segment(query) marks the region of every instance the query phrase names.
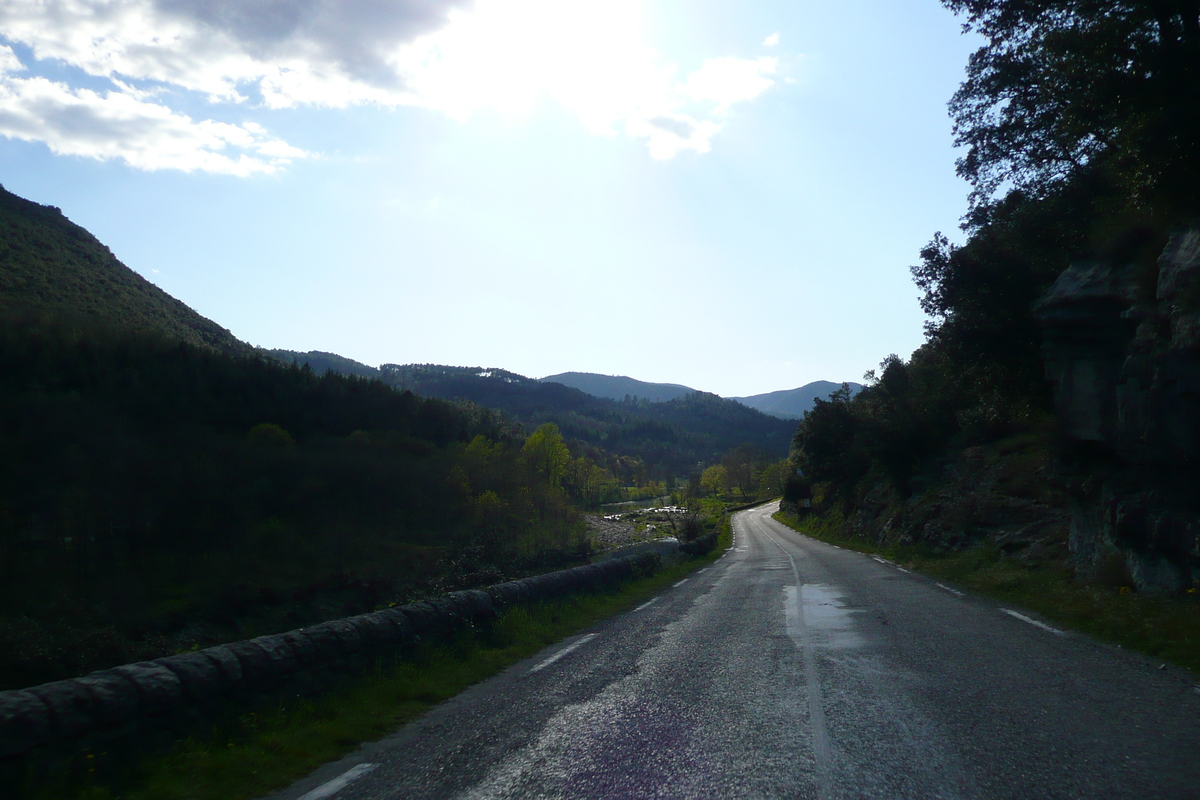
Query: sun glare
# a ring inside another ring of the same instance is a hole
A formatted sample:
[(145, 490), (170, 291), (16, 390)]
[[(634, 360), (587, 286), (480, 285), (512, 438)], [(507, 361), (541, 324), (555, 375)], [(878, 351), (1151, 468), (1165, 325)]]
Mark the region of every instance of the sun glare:
[(733, 102), (751, 99), (772, 86), (776, 62), (772, 57), (753, 60), (726, 57), (708, 60), (688, 77), (646, 43), (640, 0), (610, 0), (605, 3), (555, 0), (481, 0), (471, 12), (454, 12), (448, 25), (400, 50), (396, 66), (406, 77), (413, 104), (437, 109), (461, 121), (486, 108), (513, 117), (526, 117), (539, 102), (548, 98), (571, 111), (590, 134), (613, 135), (621, 131), (648, 139), (653, 157), (666, 159), (681, 149), (708, 151), (708, 140), (720, 125), (703, 117), (723, 114)]

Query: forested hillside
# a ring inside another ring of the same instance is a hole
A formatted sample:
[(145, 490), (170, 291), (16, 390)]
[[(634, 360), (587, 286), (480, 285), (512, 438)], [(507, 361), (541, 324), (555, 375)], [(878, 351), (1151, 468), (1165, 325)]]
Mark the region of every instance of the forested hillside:
[(264, 352), (286, 364), (294, 364), (302, 367), (306, 365), (319, 374), (331, 371), (344, 375), (372, 378), (380, 378), (382, 373), (378, 369), (342, 356), (332, 353), (317, 351), (302, 352), (280, 349), (272, 349)]
[(132, 273), (95, 239), (58, 212), (4, 193), (0, 198), (0, 688), (13, 688), (190, 648), (369, 610), (377, 605), (556, 565), (587, 555), (586, 529), (577, 507), (620, 497), (615, 478), (582, 453), (572, 454), (553, 425), (526, 432), (488, 409), (415, 396), (373, 380), (291, 365), (250, 347)]
[[(1195, 223), (1200, 210), (1196, 80), (1200, 59), (1200, 12), (1195, 3), (1079, 3), (1062, 0), (1016, 3), (994, 0), (944, 0), (988, 41), (971, 59), (965, 81), (950, 103), (958, 143), (966, 148), (957, 170), (974, 188), (962, 246), (937, 233), (912, 269), (928, 317), (928, 340), (908, 361), (889, 355), (859, 395), (820, 401), (798, 428), (794, 458), (805, 477), (791, 482), (789, 499), (815, 498), (817, 508), (843, 515), (855, 530), (878, 538), (956, 548), (991, 536), (1010, 549), (1067, 553), (1067, 511), (1073, 507), (1079, 531), (1109, 524), (1088, 522), (1108, 476), (1136, 466), (1104, 502), (1124, 508), (1135, 485), (1163, 503), (1168, 491), (1149, 476), (1165, 468), (1145, 452), (1114, 446), (1106, 429), (1082, 434), (1062, 417), (1064, 392), (1084, 393), (1105, 426), (1108, 411), (1172, 374), (1157, 392), (1173, 393), (1200, 373), (1172, 332), (1180, 293), (1159, 279), (1169, 235)], [(1159, 544), (1137, 525), (1104, 533), (1136, 567), (1156, 548), (1183, 574), (1192, 569), (1163, 522)], [(1047, 357), (1069, 364), (1084, 351), (1101, 354), (1058, 382), (1060, 414), (1046, 379)], [(1046, 292), (1073, 263), (1076, 270), (1057, 284), (1061, 334), (1052, 353), (1045, 335)], [(1195, 513), (1177, 504), (1169, 512), (1143, 504), (1128, 514), (1179, 521)], [(1119, 565), (1111, 579), (1150, 587), (1157, 579), (1132, 577)], [(1081, 575), (1094, 568), (1075, 548), (1071, 554)], [(972, 491), (962, 480), (968, 473), (985, 480)], [(1160, 414), (1150, 405), (1121, 414)]]
[(558, 383), (575, 388), (593, 396), (617, 400), (632, 399), (641, 399), (658, 402), (676, 399), (696, 391), (689, 387), (676, 384), (646, 382), (623, 376), (614, 376), (591, 373), (567, 372), (541, 378), (540, 381)]
[[(565, 437), (596, 449), (592, 454), (627, 483), (684, 478), (709, 464), (718, 463), (726, 452), (741, 445), (752, 445), (773, 459), (785, 456), (795, 425), (705, 392), (695, 392), (667, 402), (644, 400), (621, 402), (591, 395), (559, 383), (543, 382), (499, 369), (386, 364), (381, 367), (386, 383), (426, 396), (462, 400), (501, 411), (530, 428), (549, 422), (556, 424)], [(617, 457), (606, 459), (601, 449)]]
[(155, 334), (224, 352), (248, 354), (253, 349), (233, 336), (229, 331), (210, 321), (129, 269), (89, 232), (69, 221), (57, 207), (38, 205), (0, 188), (0, 312), (33, 316), (49, 313), (61, 318), (107, 322), (125, 329)]
[[(235, 356), (135, 333), (22, 322), (0, 325), (0, 616), (0, 685), (8, 688), (175, 650), (355, 612), (455, 584), (468, 584), (578, 555), (584, 528), (565, 487), (570, 454), (552, 430), (528, 441), (512, 438), (497, 415), (396, 391), (380, 383)], [(551, 453), (560, 471), (544, 473), (544, 451)]]

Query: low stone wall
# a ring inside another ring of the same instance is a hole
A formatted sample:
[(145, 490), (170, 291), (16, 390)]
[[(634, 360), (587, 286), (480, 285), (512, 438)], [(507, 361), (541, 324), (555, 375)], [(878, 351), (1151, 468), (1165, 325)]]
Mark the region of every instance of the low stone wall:
[(661, 561), (655, 554), (640, 554), (490, 586), (282, 633), (94, 672), (83, 677), (44, 684), (23, 690), (0, 692), (0, 762), (16, 760), (31, 752), (63, 752), (119, 748), (121, 742), (144, 741), (147, 735), (168, 741), (230, 711), (247, 711), (273, 698), (314, 694), (379, 659), (401, 657), (423, 639), (444, 639), (463, 627), (487, 623), (508, 607), (592, 589), (657, 569)]
[(716, 547), (719, 535), (715, 532), (686, 543), (679, 545), (679, 551), (690, 556), (700, 556), (708, 554)]

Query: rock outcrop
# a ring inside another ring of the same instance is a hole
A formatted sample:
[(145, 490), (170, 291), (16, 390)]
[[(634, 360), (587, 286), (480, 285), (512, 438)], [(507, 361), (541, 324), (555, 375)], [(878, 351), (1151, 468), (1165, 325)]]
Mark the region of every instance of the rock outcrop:
[(1089, 262), (1070, 266), (1036, 306), (1042, 329), (1046, 377), (1053, 383), (1056, 413), (1065, 443), (1061, 474), (1072, 497), (1071, 552), (1076, 572), (1085, 578), (1122, 559), (1139, 591), (1181, 591), (1200, 579), (1200, 401), (1200, 229), (1192, 228), (1174, 233), (1157, 261), (1157, 276), (1133, 264)]

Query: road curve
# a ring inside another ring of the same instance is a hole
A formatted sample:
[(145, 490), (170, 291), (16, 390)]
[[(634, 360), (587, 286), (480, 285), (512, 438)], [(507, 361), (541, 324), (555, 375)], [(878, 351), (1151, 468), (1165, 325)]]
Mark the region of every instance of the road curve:
[(735, 545), (723, 558), (645, 605), (605, 621), (466, 691), (386, 739), (363, 748), (271, 797), (281, 800), (367, 800), (401, 798), (1085, 798), (1200, 798), (1200, 692), (1187, 673), (1050, 626), (992, 601), (956, 591), (880, 560), (802, 537), (769, 518), (775, 507), (758, 507), (734, 517)]

